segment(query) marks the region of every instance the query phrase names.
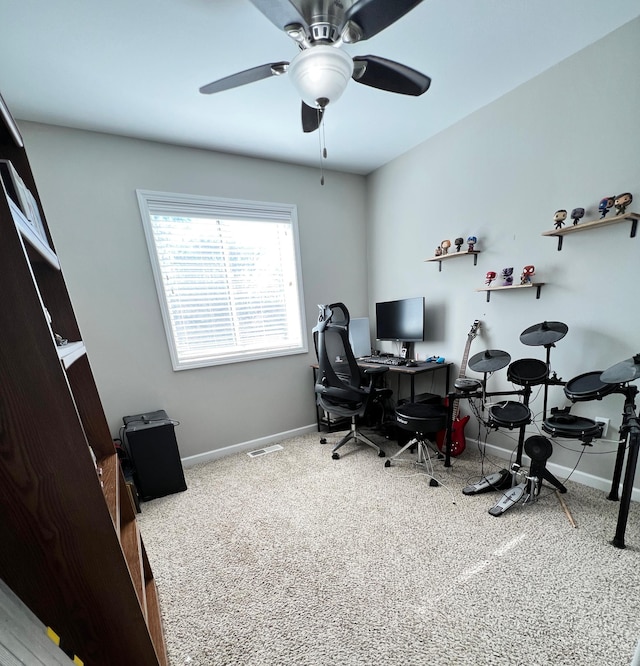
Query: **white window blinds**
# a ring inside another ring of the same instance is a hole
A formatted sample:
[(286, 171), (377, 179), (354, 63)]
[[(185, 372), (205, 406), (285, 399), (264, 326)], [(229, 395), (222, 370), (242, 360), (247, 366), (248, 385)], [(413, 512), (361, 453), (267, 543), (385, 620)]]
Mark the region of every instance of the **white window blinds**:
[(296, 207), (292, 205), (222, 199), (138, 190), (137, 194), (163, 316), (173, 366), (175, 370), (289, 354), (307, 352), (297, 229)]

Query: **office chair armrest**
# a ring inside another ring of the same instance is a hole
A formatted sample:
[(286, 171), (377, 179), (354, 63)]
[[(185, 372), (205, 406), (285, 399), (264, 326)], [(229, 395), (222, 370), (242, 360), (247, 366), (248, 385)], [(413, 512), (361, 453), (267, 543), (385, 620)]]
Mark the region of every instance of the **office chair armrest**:
[(365, 375), (372, 375), (377, 376), (385, 373), (389, 371), (389, 367), (382, 365), (381, 366), (361, 368), (362, 373)]
[(368, 390), (372, 391), (375, 390), (379, 390), (380, 377), (390, 369), (386, 366), (378, 366), (376, 367), (361, 368), (362, 380), (368, 382)]

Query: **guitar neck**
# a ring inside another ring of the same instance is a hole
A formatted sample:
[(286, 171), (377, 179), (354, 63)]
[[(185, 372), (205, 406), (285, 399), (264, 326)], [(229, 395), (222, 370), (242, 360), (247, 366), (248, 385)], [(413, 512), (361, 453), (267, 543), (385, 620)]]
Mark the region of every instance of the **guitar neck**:
[(459, 378), (466, 377), (466, 372), (471, 341), (471, 339), (468, 339), (463, 356), (460, 367)]
[[(463, 378), (466, 377), (466, 371), (470, 349), (471, 343), (476, 336), (479, 325), (479, 321), (476, 320), (473, 325), (468, 335), (460, 367), (459, 378)], [(459, 414), (459, 406), (460, 400), (456, 399), (453, 406), (453, 420), (457, 419)]]

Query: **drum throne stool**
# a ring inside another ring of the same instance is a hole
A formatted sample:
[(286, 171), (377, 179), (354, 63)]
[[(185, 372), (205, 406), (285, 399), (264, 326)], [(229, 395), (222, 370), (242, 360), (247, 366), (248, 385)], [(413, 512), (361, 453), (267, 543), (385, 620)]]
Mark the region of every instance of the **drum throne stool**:
[(422, 467), (430, 478), (429, 485), (436, 487), (440, 485), (434, 475), (433, 463), (430, 449), (434, 449), (434, 453), (438, 454), (435, 442), (437, 433), (447, 428), (447, 408), (441, 405), (424, 403), (406, 403), (397, 407), (395, 414), (398, 427), (413, 434), (412, 438), (395, 454), (385, 461), (385, 467), (390, 467), (393, 462), (409, 462), (401, 457), (406, 450), (415, 447), (417, 451), (417, 458), (414, 464)]

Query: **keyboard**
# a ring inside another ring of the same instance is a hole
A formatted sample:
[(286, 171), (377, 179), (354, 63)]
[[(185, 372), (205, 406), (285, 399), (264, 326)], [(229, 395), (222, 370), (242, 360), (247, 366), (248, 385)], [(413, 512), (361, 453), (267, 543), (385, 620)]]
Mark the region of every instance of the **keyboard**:
[(369, 363), (382, 365), (397, 366), (402, 366), (406, 365), (406, 360), (401, 358), (392, 357), (376, 356), (371, 356), (369, 357), (363, 357), (359, 360), (365, 363)]

